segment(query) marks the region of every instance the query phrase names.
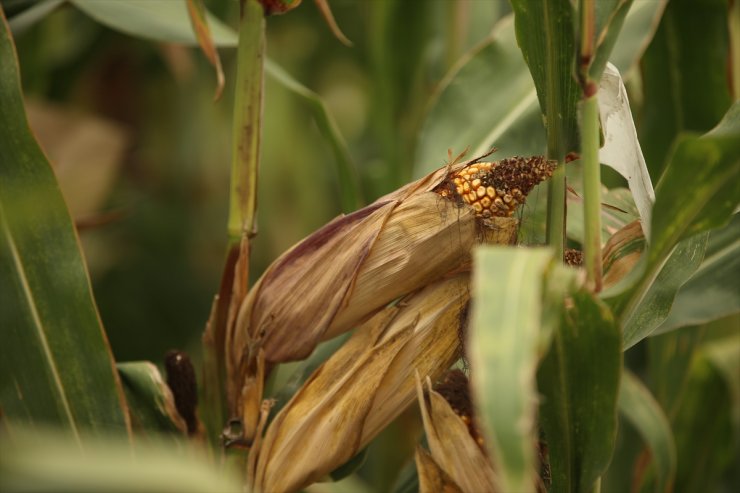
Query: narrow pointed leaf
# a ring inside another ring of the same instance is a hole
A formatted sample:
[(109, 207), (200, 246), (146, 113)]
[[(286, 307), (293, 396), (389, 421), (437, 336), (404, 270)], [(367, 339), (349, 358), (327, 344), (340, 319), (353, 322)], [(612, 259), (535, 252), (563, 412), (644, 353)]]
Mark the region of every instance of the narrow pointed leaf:
[[(190, 22), (186, 0), (132, 0), (120, 1), (98, 0), (69, 0), (73, 5), (97, 21), (113, 29), (141, 38), (157, 41), (194, 45), (198, 43)], [(233, 30), (208, 13), (206, 17), (210, 28), (213, 41), (217, 46), (237, 46), (237, 35)]]
[(265, 72), (284, 87), (304, 100), (309, 106), (313, 114), (317, 127), (330, 146), (336, 163), (342, 208), (343, 212), (348, 213), (362, 206), (364, 202), (360, 188), (357, 168), (353, 162), (346, 142), (333, 116), (320, 96), (296, 80), (282, 68), (270, 60), (265, 61)]
[(572, 307), (564, 312), (561, 327), (555, 334), (549, 352), (542, 362), (538, 374), (539, 391), (541, 395), (540, 417), (549, 451), (552, 480), (552, 492), (590, 492), (599, 476), (604, 473), (610, 461), (616, 436), (617, 412), (617, 399), (622, 362), (621, 334), (613, 316), (604, 304), (585, 291), (579, 291), (572, 294)]
[(603, 0), (595, 2), (596, 16), (596, 39), (595, 52), (589, 67), (589, 76), (594, 80), (600, 79), (610, 57), (615, 44), (616, 43), (626, 16), (632, 4), (632, 0)]
[(187, 0), (187, 8), (191, 23), (199, 45), (208, 60), (215, 69), (217, 78), (217, 87), (214, 98), (216, 100), (220, 99), (224, 86), (224, 75), (219, 55), (217, 50), (208, 24), (207, 13), (202, 0)]
[(25, 112), (15, 51), (7, 24), (0, 10), (0, 108), (0, 220), (0, 333), (3, 342), (0, 348), (0, 406), (5, 416), (16, 423), (39, 424), (55, 424), (71, 431), (77, 437), (84, 427), (106, 435), (115, 430), (125, 433), (130, 429), (120, 384), (106, 337), (100, 322), (74, 227), (51, 167), (29, 129)]
[(580, 88), (574, 76), (576, 52), (574, 34), (574, 10), (569, 0), (552, 0), (541, 2), (530, 2), (523, 0), (513, 0), (512, 5), (515, 15), (516, 38), (530, 72), (536, 88), (540, 106), (548, 136), (548, 153), (550, 158), (561, 160), (568, 152), (577, 150), (579, 145), (577, 111), (576, 106), (580, 97)]
[(668, 317), (656, 330), (653, 334), (659, 334), (690, 325), (700, 325), (736, 313), (740, 312), (740, 214), (736, 214), (726, 227), (712, 231), (710, 234), (704, 260), (691, 278), (679, 290)]
[(133, 451), (129, 442), (118, 437), (97, 437), (83, 436), (86, 449), (80, 450), (69, 435), (54, 429), (41, 428), (37, 429), (22, 428), (16, 431), (11, 439), (0, 440), (0, 485), (3, 491), (32, 491), (103, 492), (107, 491), (163, 493), (177, 491), (196, 493), (237, 493), (243, 491), (243, 487), (229, 468), (217, 467), (201, 449), (188, 446), (180, 441), (163, 439), (137, 440)]
[(29, 28), (57, 9), (65, 0), (44, 0), (37, 3), (20, 13), (9, 18), (8, 21), (12, 33), (16, 36)]
[(431, 171), (440, 165), (440, 156), (446, 155), (448, 148), (458, 153), (469, 147), (471, 155), (480, 155), (495, 146), (499, 149), (497, 156), (541, 154), (545, 146), (545, 135), (537, 102), (537, 95), (526, 65), (516, 44), (513, 16), (508, 16), (499, 22), (486, 40), (463, 57), (442, 82), (421, 131), (414, 175), (420, 176)]
[[(690, 493), (700, 493), (719, 490), (719, 483), (724, 473), (737, 467), (737, 453), (740, 436), (737, 426), (739, 419), (737, 401), (732, 389), (737, 389), (740, 348), (740, 337), (733, 336), (716, 340), (699, 347), (692, 361), (687, 379), (682, 389), (681, 401), (671, 421), (675, 436), (678, 459), (676, 486), (680, 485), (680, 491)], [(718, 360), (724, 360), (728, 366)], [(711, 451), (706, 454), (699, 451)]]
[(120, 363), (116, 365), (122, 381), (134, 429), (138, 431), (149, 432), (172, 432), (184, 435), (187, 431), (186, 423), (177, 411), (172, 393), (155, 365), (146, 361)]
[(659, 493), (670, 490), (675, 478), (677, 460), (674, 439), (667, 417), (658, 403), (647, 388), (642, 384), (638, 378), (629, 371), (625, 371), (622, 377), (618, 401), (620, 413), (638, 430), (644, 442), (649, 448), (651, 460), (654, 465), (656, 477), (654, 492)]
[[(523, 59), (515, 38), (513, 16), (507, 16), (496, 24), (489, 37), (462, 57), (444, 78), (431, 102), (420, 134), (414, 172), (417, 178), (439, 166), (439, 157), (450, 148), (457, 152), (470, 147), (471, 154), (479, 155), (496, 145), (499, 156), (542, 154), (547, 144), (540, 111), (537, 102), (537, 94), (526, 64)], [(612, 59), (623, 72), (636, 63), (653, 35), (657, 21), (662, 13), (662, 1), (650, 2), (640, 1), (630, 9), (623, 24), (622, 33), (612, 51)], [(542, 2), (527, 2), (537, 8)]]
[(641, 114), (640, 137), (648, 166), (655, 183), (662, 174), (675, 139), (683, 132), (705, 132), (717, 124), (733, 102), (727, 75), (732, 67), (728, 29), (729, 8), (726, 1), (671, 0), (667, 5), (653, 39), (641, 60), (643, 98), (647, 102)]
[(609, 59), (618, 69), (621, 73), (626, 74), (637, 65), (657, 30), (660, 20), (668, 0), (657, 0), (653, 1), (638, 1), (632, 3), (618, 36), (616, 45), (613, 50)]
[[(707, 231), (726, 225), (740, 202), (740, 103), (735, 103), (717, 127), (702, 136), (682, 135), (672, 153), (669, 164), (656, 190), (656, 200), (653, 212), (651, 243), (647, 253), (638, 265), (632, 279), (634, 287), (603, 293), (624, 325), (626, 348), (652, 333), (667, 317), (676, 292), (693, 274), (700, 263), (706, 247)], [(654, 305), (656, 296), (661, 300), (659, 305)]]

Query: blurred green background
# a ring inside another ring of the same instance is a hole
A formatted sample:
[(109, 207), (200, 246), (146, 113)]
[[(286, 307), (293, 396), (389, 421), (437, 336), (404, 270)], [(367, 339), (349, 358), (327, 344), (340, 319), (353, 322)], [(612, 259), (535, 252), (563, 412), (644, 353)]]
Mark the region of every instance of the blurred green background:
[[(80, 233), (101, 316), (118, 361), (149, 359), (160, 362), (165, 350), (175, 347), (199, 353), (199, 341), (220, 277), (225, 249), (230, 153), (234, 48), (220, 49), (227, 83), (223, 98), (214, 104), (215, 76), (199, 49), (140, 40), (104, 27), (70, 5), (65, 5), (16, 37), (24, 89), (32, 105), (31, 124), (53, 162), (75, 219), (84, 226)], [(347, 48), (334, 37), (313, 3), (306, 2), (288, 15), (268, 18), (268, 57), (322, 97), (343, 133), (359, 173), (366, 203), (411, 179), (414, 145), (426, 101), (449, 66), (464, 51), (486, 36), (497, 19), (509, 12), (508, 2), (465, 2), (465, 30), (450, 26), (454, 4), (445, 0), (399, 2), (335, 0), (330, 3), (338, 24), (354, 44)], [(336, 166), (328, 143), (321, 137), (307, 104), (267, 75), (266, 79), (265, 120), (258, 211), (259, 234), (254, 245), (251, 274), (254, 278), (282, 251), (341, 212)], [(238, 20), (238, 3), (231, 0), (206, 1), (210, 10), (233, 28)], [(8, 14), (25, 2), (2, 2)]]

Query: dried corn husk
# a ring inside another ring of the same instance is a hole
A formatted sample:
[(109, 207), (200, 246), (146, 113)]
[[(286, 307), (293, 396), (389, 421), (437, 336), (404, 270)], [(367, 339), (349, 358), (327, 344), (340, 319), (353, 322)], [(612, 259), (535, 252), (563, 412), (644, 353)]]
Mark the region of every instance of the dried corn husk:
[(499, 491), (495, 485), (495, 476), (490, 462), (477, 441), (471, 435), (467, 424), (452, 408), (442, 395), (432, 389), (431, 378), (426, 378), (423, 390), (421, 381), (417, 377), (417, 393), (432, 459), (464, 493), (492, 492)]
[[(244, 410), (245, 405), (257, 410), (259, 401), (242, 402), (240, 396), (255, 364), (258, 351), (263, 350), (267, 366), (276, 363), (306, 358), (319, 343), (356, 326), (393, 300), (454, 272), (469, 269), (471, 248), (478, 242), (508, 244), (515, 242), (517, 221), (510, 216), (516, 203), (520, 203), (535, 184), (551, 175), (553, 164), (541, 158), (504, 159), (501, 164), (469, 162), (443, 168), (380, 199), (355, 213), (337, 218), (292, 248), (273, 263), (251, 290), (241, 307), (235, 324), (226, 338), (228, 390), (232, 411), (235, 415), (255, 414)], [(485, 197), (490, 188), (505, 206), (478, 210), (466, 196), (474, 193)], [(467, 185), (469, 191), (459, 194)], [(245, 423), (247, 429), (255, 428)]]
[(415, 459), (419, 481), (419, 493), (462, 493), (462, 491), (457, 485), (438, 465), (427, 451), (422, 446), (417, 446)]
[(402, 300), (398, 305), (384, 309), (356, 330), (352, 337), (317, 370), (271, 422), (259, 447), (253, 447), (250, 454), (251, 485), (255, 491), (272, 492), (295, 491), (321, 478), (351, 458), (407, 407), (415, 400), (415, 372), (437, 378), (459, 357), (460, 341), (459, 332), (468, 301), (468, 276), (464, 274), (450, 279), (437, 282)]

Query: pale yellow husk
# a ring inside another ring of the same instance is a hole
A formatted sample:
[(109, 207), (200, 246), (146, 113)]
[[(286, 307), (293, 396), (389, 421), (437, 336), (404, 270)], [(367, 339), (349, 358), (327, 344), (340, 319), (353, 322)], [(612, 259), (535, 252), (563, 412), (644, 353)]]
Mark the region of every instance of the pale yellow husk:
[(431, 379), (427, 378), (422, 386), (422, 382), (417, 378), (417, 393), (423, 421), (432, 459), (464, 493), (477, 493), (482, 492), (493, 493), (500, 490), (496, 488), (496, 482), (491, 463), (470, 434), (467, 426), (440, 394), (432, 389)]
[(417, 446), (415, 460), (419, 482), (419, 493), (462, 493), (462, 491), (454, 482), (439, 466), (425, 449), (421, 446)]
[(254, 464), (251, 485), (255, 491), (272, 492), (296, 491), (320, 479), (352, 457), (407, 407), (415, 398), (415, 372), (437, 379), (458, 358), (460, 350), (459, 332), (469, 298), (467, 274), (435, 283), (402, 300), (398, 305), (384, 309), (360, 327), (346, 343), (309, 377), (304, 385), (271, 422), (260, 445), (250, 451), (250, 462)]

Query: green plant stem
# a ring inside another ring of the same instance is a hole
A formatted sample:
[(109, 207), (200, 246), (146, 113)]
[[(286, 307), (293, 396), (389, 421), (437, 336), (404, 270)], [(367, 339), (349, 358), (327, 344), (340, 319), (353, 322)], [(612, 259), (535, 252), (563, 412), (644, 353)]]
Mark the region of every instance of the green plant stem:
[(584, 227), (584, 255), (588, 281), (596, 293), (601, 290), (602, 278), (601, 245), (601, 216), (600, 212), (601, 194), (601, 181), (600, 164), (598, 156), (599, 142), (599, 113), (598, 100), (595, 94), (583, 101), (581, 120), (582, 149), (581, 156), (583, 167)]
[(264, 79), (263, 67), (265, 44), (265, 23), (263, 7), (255, 0), (242, 0), (237, 55), (237, 69), (234, 105), (230, 201), (228, 228), (230, 242), (235, 243), (240, 242), (243, 232), (252, 237), (256, 232), (255, 222), (258, 163), (259, 163)]
[[(565, 233), (566, 208), (565, 204), (566, 190), (566, 182), (565, 169), (562, 161), (561, 160), (548, 183), (548, 194), (547, 235), (547, 243), (553, 250), (555, 254), (555, 258), (562, 261), (564, 255)], [(548, 158), (556, 154), (548, 149)]]
[(263, 7), (255, 0), (242, 0), (237, 53), (237, 72), (235, 84), (230, 195), (228, 225), (228, 244), (224, 269), (218, 295), (214, 302), (210, 319), (203, 337), (204, 365), (204, 420), (211, 443), (215, 443), (226, 418), (225, 401), (225, 337), (232, 305), (238, 306), (247, 290), (250, 240), (256, 233), (257, 180), (260, 151), (264, 80), (263, 65), (265, 49), (265, 23)]
[(595, 29), (595, 0), (581, 0), (580, 7), (581, 34), (579, 75), (583, 93), (583, 99), (581, 105), (581, 158), (583, 166), (584, 226), (584, 242), (583, 246), (588, 283), (595, 292), (600, 292), (602, 287), (601, 232), (601, 218), (600, 214), (601, 190), (600, 164), (598, 155), (599, 143), (599, 109), (597, 96), (598, 84), (588, 74), (594, 55)]

